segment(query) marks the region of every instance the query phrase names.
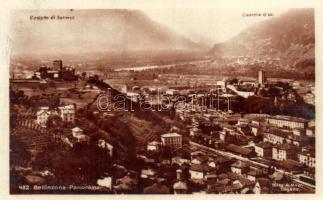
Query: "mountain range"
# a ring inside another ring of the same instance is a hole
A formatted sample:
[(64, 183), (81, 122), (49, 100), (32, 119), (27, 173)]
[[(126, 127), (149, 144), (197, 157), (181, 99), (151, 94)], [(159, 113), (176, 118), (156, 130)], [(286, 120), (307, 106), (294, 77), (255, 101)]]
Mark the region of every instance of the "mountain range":
[[(63, 55), (77, 55), (84, 59), (96, 58), (111, 59), (111, 55), (122, 59), (139, 53), (141, 58), (145, 56), (161, 60), (157, 55), (163, 53), (175, 57), (178, 53), (193, 52), (207, 52), (215, 58), (222, 58), (247, 56), (255, 60), (275, 59), (280, 61), (280, 65), (288, 68), (303, 69), (313, 71), (315, 64), (315, 38), (314, 9), (291, 9), (285, 13), (257, 23), (245, 29), (232, 38), (225, 42), (215, 44), (212, 49), (175, 32), (169, 28), (153, 20), (142, 11), (136, 10), (115, 9), (95, 10), (39, 10), (17, 11), (12, 18), (10, 40), (12, 44), (12, 55), (49, 55), (59, 57)], [(56, 20), (52, 21), (42, 20), (37, 21), (29, 20), (30, 15), (41, 16), (53, 14), (63, 16), (74, 16), (74, 20)]]
[(315, 64), (315, 38), (314, 9), (291, 9), (280, 16), (259, 22), (241, 32), (229, 40), (223, 43), (219, 43), (214, 45), (210, 52), (214, 57), (233, 57), (246, 56), (261, 60), (269, 58), (280, 60), (280, 65), (295, 68), (314, 68)]
[[(173, 50), (189, 51), (202, 49), (206, 47), (197, 43), (182, 35), (178, 34), (167, 27), (154, 21), (143, 12), (138, 10), (112, 9), (107, 9), (103, 10), (43, 10), (17, 11), (12, 18), (10, 39), (12, 43), (12, 54), (73, 54), (97, 52), (112, 52), (156, 51)], [(68, 16), (74, 16), (73, 20), (29, 20), (29, 16), (53, 16), (51, 15)]]

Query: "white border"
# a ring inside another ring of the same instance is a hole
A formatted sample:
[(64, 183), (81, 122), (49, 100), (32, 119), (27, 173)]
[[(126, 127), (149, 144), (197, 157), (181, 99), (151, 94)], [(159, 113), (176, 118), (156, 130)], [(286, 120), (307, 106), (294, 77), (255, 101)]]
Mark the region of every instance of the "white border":
[[(13, 0), (4, 2), (1, 0), (0, 23), (0, 82), (0, 107), (2, 110), (0, 117), (0, 161), (0, 199), (60, 199), (70, 199), (74, 198), (85, 199), (91, 198), (92, 199), (125, 199), (148, 199), (155, 198), (159, 199), (178, 198), (180, 199), (195, 198), (211, 199), (216, 198), (227, 199), (238, 198), (251, 200), (254, 199), (306, 199), (304, 198), (322, 199), (323, 195), (322, 176), (323, 169), (321, 151), (323, 142), (320, 133), (323, 128), (319, 121), (323, 119), (321, 98), (323, 95), (323, 73), (322, 64), (323, 48), (322, 44), (323, 28), (323, 1), (307, 0), (287, 0), (283, 1), (279, 0), (262, 1), (258, 0), (226, 0), (222, 1), (216, 0), (149, 0), (118, 0), (76, 0), (72, 1), (54, 0), (23, 0)], [(140, 9), (161, 9), (178, 8), (183, 9), (187, 8), (200, 9), (205, 8), (209, 9), (232, 8), (242, 8), (276, 8), (295, 8), (310, 7), (315, 8), (316, 66), (316, 81), (315, 85), (316, 101), (316, 154), (316, 194), (299, 194), (295, 195), (291, 194), (283, 195), (279, 194), (269, 195), (206, 195), (187, 195), (183, 196), (177, 195), (85, 195), (22, 195), (9, 195), (9, 100), (8, 96), (9, 92), (8, 86), (9, 80), (9, 66), (10, 44), (8, 37), (8, 29), (10, 10), (15, 9), (78, 9), (92, 9), (117, 8)]]

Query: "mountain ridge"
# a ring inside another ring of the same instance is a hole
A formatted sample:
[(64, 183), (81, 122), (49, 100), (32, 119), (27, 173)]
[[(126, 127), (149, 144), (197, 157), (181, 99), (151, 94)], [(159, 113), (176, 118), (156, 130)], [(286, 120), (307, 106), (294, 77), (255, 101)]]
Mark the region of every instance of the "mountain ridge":
[(291, 9), (285, 13), (277, 17), (260, 22), (259, 22), (248, 28), (242, 31), (237, 35), (226, 42), (215, 44), (210, 51), (210, 54), (216, 57), (233, 57), (246, 56), (261, 60), (268, 59), (278, 59), (281, 66), (284, 66), (294, 68), (311, 68), (311, 66), (315, 66), (315, 56), (314, 9), (309, 8), (307, 9)]
[[(192, 41), (188, 38), (173, 31), (164, 25), (154, 21), (143, 12), (139, 10), (111, 9), (109, 10), (60, 10), (56, 11), (52, 10), (33, 11), (19, 12), (13, 16), (11, 33), (10, 37), (12, 44), (12, 53), (17, 55), (26, 54), (33, 54), (41, 53), (46, 54), (65, 53), (83, 53), (101, 51), (119, 51), (166, 50), (200, 50), (206, 48), (205, 46)], [(26, 21), (26, 19), (32, 12), (35, 15), (47, 15), (54, 12), (58, 15), (70, 15), (75, 16), (75, 20), (34, 21), (30, 20)]]

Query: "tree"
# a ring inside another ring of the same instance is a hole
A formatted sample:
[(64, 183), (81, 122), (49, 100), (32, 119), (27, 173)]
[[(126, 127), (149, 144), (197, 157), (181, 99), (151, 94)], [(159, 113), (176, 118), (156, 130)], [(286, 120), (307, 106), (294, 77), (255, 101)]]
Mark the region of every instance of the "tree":
[(14, 136), (11, 135), (10, 140), (10, 164), (11, 166), (18, 165), (25, 165), (30, 161), (31, 155), (29, 151), (27, 151), (27, 148), (24, 142), (19, 139), (18, 137)]
[(46, 125), (49, 128), (54, 128), (61, 127), (63, 126), (63, 122), (61, 117), (57, 115), (50, 115), (48, 118)]

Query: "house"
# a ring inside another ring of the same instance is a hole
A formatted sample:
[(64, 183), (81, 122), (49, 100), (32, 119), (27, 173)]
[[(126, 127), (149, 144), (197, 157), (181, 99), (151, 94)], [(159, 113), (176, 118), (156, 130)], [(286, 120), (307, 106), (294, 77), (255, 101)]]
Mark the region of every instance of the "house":
[(194, 160), (193, 158), (191, 162), (193, 164), (200, 165), (205, 163), (209, 160), (208, 156), (204, 155), (199, 155), (201, 156), (195, 156)]
[(303, 151), (298, 154), (298, 159), (299, 163), (312, 168), (315, 168), (315, 153), (312, 149), (312, 151)]
[(143, 169), (142, 168), (140, 177), (144, 179), (152, 179), (156, 178), (156, 173), (157, 175), (156, 171), (150, 168), (146, 169)]
[(116, 185), (112, 188), (118, 192), (130, 192), (134, 190), (137, 186), (138, 185), (138, 181), (137, 180), (133, 178), (128, 175), (127, 175), (122, 178), (116, 180)]
[(104, 187), (110, 190), (112, 190), (112, 177), (104, 177), (106, 178), (98, 179), (97, 181), (97, 185)]
[(258, 178), (256, 181), (255, 185), (253, 189), (253, 192), (256, 194), (265, 194), (270, 192), (271, 184), (271, 180), (267, 178)]
[(173, 189), (175, 194), (186, 194), (188, 190), (188, 186), (186, 182), (184, 181), (178, 180), (180, 181), (175, 182), (173, 185)]
[(176, 177), (177, 181), (173, 184), (173, 189), (175, 194), (186, 194), (188, 191), (188, 186), (185, 180), (187, 178), (183, 176), (183, 170), (181, 169), (177, 169), (176, 172)]
[(163, 146), (166, 146), (172, 148), (178, 148), (182, 147), (182, 135), (181, 135), (177, 133), (167, 133), (162, 135), (161, 136), (161, 141)]
[(153, 151), (157, 152), (160, 151), (161, 146), (161, 142), (156, 141), (151, 141), (153, 142), (149, 142), (147, 145), (147, 151)]
[(276, 163), (276, 167), (290, 173), (297, 172), (301, 172), (302, 165), (297, 161), (289, 159), (285, 160), (281, 160), (277, 162)]
[[(217, 172), (222, 173), (226, 173), (230, 171), (231, 170), (231, 166), (234, 162), (234, 159), (233, 159), (229, 157), (224, 157), (220, 156), (215, 159), (212, 161), (216, 161), (216, 167), (215, 167)], [(210, 164), (209, 162), (209, 166), (214, 167)]]
[(294, 145), (298, 147), (301, 147), (306, 145), (309, 144), (309, 138), (305, 136), (291, 135), (289, 137), (285, 139), (287, 143), (293, 144)]
[(204, 155), (205, 156), (206, 155), (205, 152), (198, 150), (191, 152), (191, 160), (192, 160), (197, 157), (199, 156), (203, 156)]
[(234, 163), (231, 166), (231, 171), (234, 173), (241, 175), (245, 174), (248, 170), (249, 169), (249, 165), (248, 165), (245, 163), (241, 161), (238, 161)]
[(314, 136), (315, 134), (315, 127), (308, 127), (306, 130), (306, 136)]
[(77, 139), (77, 142), (88, 142), (90, 138), (86, 135), (84, 133), (83, 135), (83, 130), (78, 127), (76, 127), (72, 129), (72, 133), (73, 137)]
[(264, 129), (264, 125), (263, 121), (252, 120), (250, 124), (249, 125), (251, 129), (251, 133), (255, 136), (258, 136), (263, 134)]
[(186, 164), (190, 163), (190, 160), (182, 158), (178, 156), (172, 158), (172, 163), (175, 163), (179, 165), (180, 166), (181, 166), (185, 163), (188, 163)]
[(251, 181), (255, 182), (256, 180), (257, 179), (264, 176), (264, 175), (263, 171), (259, 170), (252, 170), (248, 172), (247, 173), (247, 179)]
[(73, 137), (78, 137), (78, 136), (83, 134), (83, 130), (82, 129), (78, 127), (75, 127), (72, 129), (72, 133)]
[(268, 142), (274, 144), (281, 144), (285, 143), (286, 139), (291, 135), (293, 134), (292, 132), (270, 127), (265, 132), (263, 141), (266, 142)]
[(225, 130), (219, 132), (219, 137), (220, 141), (223, 141), (225, 143), (232, 143), (236, 142), (235, 131), (223, 131)]
[(192, 137), (197, 135), (202, 132), (201, 131), (200, 129), (196, 127), (193, 127), (189, 129), (190, 136), (192, 136)]
[(238, 146), (239, 145), (231, 144), (227, 146), (226, 149), (234, 153), (234, 154), (246, 157), (252, 157), (254, 155), (254, 151), (252, 149)]
[(219, 179), (217, 173), (216, 175), (216, 171), (215, 173), (210, 173), (206, 175), (206, 179), (208, 187), (219, 182)]
[(240, 191), (238, 192), (243, 193), (251, 193), (249, 192), (253, 189), (254, 183), (246, 178), (240, 177), (238, 179), (233, 181), (232, 184), (234, 185), (238, 185), (240, 189)]
[(207, 163), (209, 167), (216, 168), (217, 167), (217, 163), (216, 160), (212, 159), (209, 159)]
[(191, 174), (191, 179), (196, 180), (204, 180), (204, 179), (208, 172), (212, 171), (213, 169), (209, 167), (210, 166), (203, 164), (205, 165), (200, 165), (192, 164), (189, 170), (190, 176)]
[(37, 116), (36, 123), (41, 126), (44, 127), (46, 127), (46, 124), (48, 119), (51, 114), (50, 110), (49, 112), (49, 107), (40, 107), (36, 114)]
[(255, 153), (256, 153), (258, 157), (268, 158), (272, 158), (272, 145), (269, 143), (258, 143), (260, 144), (256, 144), (254, 148), (255, 148)]
[(165, 92), (166, 95), (170, 95), (171, 96), (176, 95), (180, 92), (178, 90), (172, 89), (167, 89)]
[(247, 135), (251, 133), (252, 133), (251, 130), (250, 126), (247, 124), (237, 124), (236, 127), (237, 127), (237, 131), (241, 132), (239, 133), (247, 134)]
[(60, 116), (63, 121), (66, 122), (74, 123), (75, 119), (75, 106), (72, 104), (68, 105), (58, 107)]
[(113, 156), (113, 145), (109, 144), (109, 143), (102, 139), (99, 139), (98, 142), (98, 146), (102, 148), (107, 150), (108, 155), (111, 157)]
[(304, 136), (306, 131), (306, 130), (299, 128), (294, 128), (292, 131), (294, 135), (299, 136)]
[(276, 160), (283, 160), (292, 159), (296, 159), (297, 155), (297, 148), (294, 146), (290, 144), (281, 144), (283, 145), (279, 145), (273, 146), (272, 151), (272, 158)]
[(267, 123), (274, 125), (278, 127), (288, 129), (292, 129), (297, 128), (306, 129), (308, 125), (308, 121), (302, 118), (298, 118), (289, 116), (275, 115), (277, 116), (270, 116), (267, 118), (266, 119)]

